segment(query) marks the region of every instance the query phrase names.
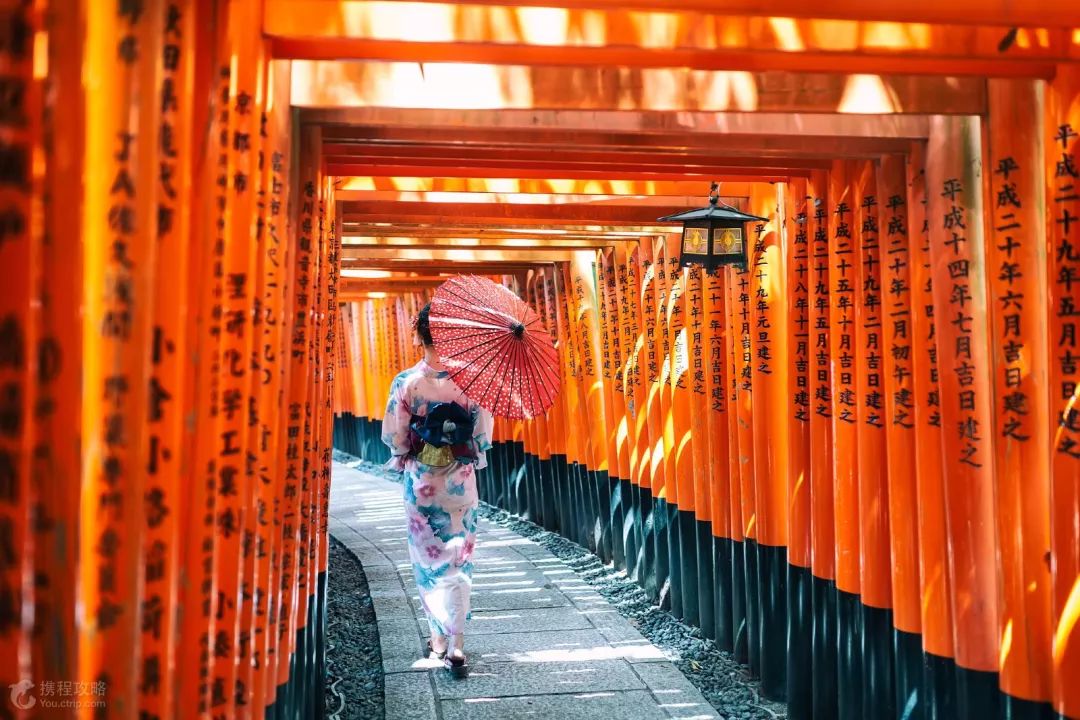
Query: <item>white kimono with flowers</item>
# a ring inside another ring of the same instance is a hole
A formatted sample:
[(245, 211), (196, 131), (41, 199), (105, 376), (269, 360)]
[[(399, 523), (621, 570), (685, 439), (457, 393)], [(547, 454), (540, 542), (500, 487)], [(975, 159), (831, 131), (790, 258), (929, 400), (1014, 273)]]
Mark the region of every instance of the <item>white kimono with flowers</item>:
[[(422, 604), (433, 632), (447, 636), (462, 634), (469, 615), (478, 500), (475, 470), (485, 468), (493, 424), (492, 415), (465, 398), (446, 373), (437, 371), (423, 361), (398, 375), (393, 381), (382, 425), (382, 439), (394, 455), (387, 467), (404, 472), (404, 499), (408, 523), (409, 553)], [(445, 467), (430, 467), (410, 456), (409, 427), (412, 415), (425, 415), (429, 402), (457, 402), (470, 412), (474, 420), (473, 449), (476, 455), (475, 463), (454, 462)]]

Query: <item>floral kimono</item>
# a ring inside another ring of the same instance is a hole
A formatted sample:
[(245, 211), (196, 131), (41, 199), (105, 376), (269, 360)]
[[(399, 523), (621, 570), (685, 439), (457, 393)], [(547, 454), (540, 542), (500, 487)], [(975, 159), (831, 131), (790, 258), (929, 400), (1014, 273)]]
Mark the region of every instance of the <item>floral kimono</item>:
[[(469, 613), (478, 501), (475, 470), (485, 468), (493, 422), (491, 414), (465, 398), (446, 372), (435, 371), (424, 360), (400, 374), (393, 381), (382, 426), (382, 439), (394, 455), (387, 467), (404, 472), (404, 499), (408, 523), (409, 552), (422, 604), (433, 632), (448, 637), (462, 634)], [(410, 451), (410, 424), (413, 415), (426, 415), (429, 403), (456, 402), (469, 412), (473, 420), (472, 452), (476, 461), (454, 460), (444, 468), (422, 464)]]

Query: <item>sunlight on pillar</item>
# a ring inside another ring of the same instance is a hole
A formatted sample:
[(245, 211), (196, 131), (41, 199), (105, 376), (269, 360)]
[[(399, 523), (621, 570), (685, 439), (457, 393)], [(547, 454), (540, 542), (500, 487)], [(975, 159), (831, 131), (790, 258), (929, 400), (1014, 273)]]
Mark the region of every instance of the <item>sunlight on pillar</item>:
[(796, 21), (791, 18), (784, 18), (774, 17), (768, 19), (769, 25), (776, 37), (777, 44), (780, 50), (792, 52), (801, 51), (805, 49), (805, 45), (802, 38)]
[(678, 14), (660, 13), (630, 13), (631, 21), (635, 28), (635, 33), (642, 47), (651, 48), (671, 48), (677, 45), (682, 18)]
[[(346, 5), (345, 22), (349, 32), (383, 39), (402, 40), (417, 42), (451, 42), (457, 39), (454, 20), (455, 8), (449, 4), (444, 5), (414, 2), (372, 2), (368, 3), (350, 3)], [(422, 16), (423, 22), (417, 22)]]
[(339, 275), (343, 278), (374, 279), (380, 279), (392, 277), (393, 273), (389, 271), (354, 268), (342, 268)]
[(999, 667), (1005, 667), (1007, 659), (1011, 651), (1013, 642), (1013, 627), (1014, 621), (1010, 618), (1007, 622), (1002, 635), (999, 653)]
[(701, 98), (701, 107), (718, 110), (749, 111), (757, 110), (759, 103), (758, 88), (753, 74), (746, 72), (716, 72), (700, 73), (692, 74), (696, 82), (694, 90)]
[(881, 22), (860, 23), (862, 30), (858, 43), (859, 47), (901, 50), (925, 49), (931, 45), (931, 26), (925, 24)]
[(294, 104), (299, 106), (328, 105), (355, 107), (377, 105), (386, 107), (440, 109), (487, 109), (532, 108), (533, 98), (530, 68), (460, 63), (345, 63), (292, 61), (292, 95)]
[(522, 40), (530, 44), (552, 46), (567, 45), (570, 11), (564, 8), (544, 7), (526, 7), (515, 9), (518, 20), (517, 26), (521, 29)]
[(885, 85), (880, 76), (874, 75), (853, 75), (848, 78), (842, 98), (837, 109), (839, 113), (860, 114), (884, 114), (902, 111), (895, 99)]

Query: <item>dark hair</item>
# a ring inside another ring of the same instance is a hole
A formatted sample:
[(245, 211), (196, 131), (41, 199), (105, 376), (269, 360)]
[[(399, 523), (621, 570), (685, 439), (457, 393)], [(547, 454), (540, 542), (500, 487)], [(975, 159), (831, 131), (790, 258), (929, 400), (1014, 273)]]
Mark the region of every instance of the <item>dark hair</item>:
[(426, 304), (420, 311), (417, 317), (415, 328), (421, 340), (425, 346), (430, 347), (434, 345), (430, 330), (429, 318), (430, 308), (430, 304)]

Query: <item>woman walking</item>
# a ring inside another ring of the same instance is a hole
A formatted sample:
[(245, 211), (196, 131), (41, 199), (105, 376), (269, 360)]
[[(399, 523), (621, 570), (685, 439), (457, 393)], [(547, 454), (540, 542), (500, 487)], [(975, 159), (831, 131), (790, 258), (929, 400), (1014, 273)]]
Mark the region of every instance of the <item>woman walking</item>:
[(407, 512), (409, 553), (422, 605), (430, 625), (429, 651), (444, 660), (444, 665), (458, 678), (468, 674), (464, 652), (464, 627), (469, 614), (478, 501), (475, 470), (485, 468), (493, 422), (491, 414), (466, 398), (450, 378), (435, 352), (429, 322), (430, 305), (420, 311), (415, 327), (417, 343), (424, 347), (424, 360), (394, 378), (383, 422), (382, 439), (393, 455), (387, 467), (404, 472), (404, 500)]

